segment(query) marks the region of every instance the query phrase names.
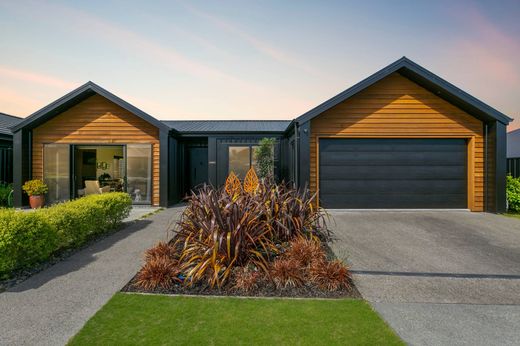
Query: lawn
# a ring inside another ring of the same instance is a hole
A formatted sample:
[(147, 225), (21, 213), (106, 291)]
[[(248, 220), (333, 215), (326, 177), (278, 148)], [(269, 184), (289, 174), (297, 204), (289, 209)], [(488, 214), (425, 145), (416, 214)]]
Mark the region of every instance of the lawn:
[(514, 218), (520, 219), (520, 213), (507, 213), (503, 215)]
[(403, 345), (402, 341), (395, 334), (365, 301), (350, 299), (335, 300), (293, 299), (215, 298), (203, 297), (174, 297), (118, 293), (96, 314), (70, 342), (71, 345), (90, 345), (94, 344), (115, 345), (167, 344), (184, 345), (233, 345), (237, 344), (250, 345), (278, 344), (285, 345), (326, 345), (339, 344), (366, 345), (370, 344)]

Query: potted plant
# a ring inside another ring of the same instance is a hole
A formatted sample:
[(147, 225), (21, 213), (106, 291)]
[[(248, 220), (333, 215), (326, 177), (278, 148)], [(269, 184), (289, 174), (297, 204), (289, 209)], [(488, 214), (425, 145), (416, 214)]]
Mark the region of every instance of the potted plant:
[(29, 197), (30, 206), (34, 209), (41, 208), (44, 204), (45, 201), (44, 194), (48, 192), (48, 187), (42, 180), (36, 179), (28, 181), (23, 185), (22, 189), (26, 192)]

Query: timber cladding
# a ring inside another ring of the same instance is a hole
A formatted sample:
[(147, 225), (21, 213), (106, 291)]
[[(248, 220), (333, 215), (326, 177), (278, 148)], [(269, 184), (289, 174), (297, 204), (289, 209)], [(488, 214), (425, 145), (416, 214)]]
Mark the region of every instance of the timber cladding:
[(484, 146), (483, 123), (474, 117), (401, 75), (394, 73), (385, 78), (311, 120), (310, 153), (310, 188), (312, 192), (316, 192), (319, 185), (319, 138), (461, 138), (466, 139), (467, 146), (468, 198), (468, 208), (473, 211), (484, 211)]
[(43, 145), (48, 143), (89, 144), (152, 144), (152, 205), (159, 205), (159, 159), (160, 155), (159, 140), (159, 129), (153, 125), (138, 117), (100, 95), (94, 95), (33, 129), (32, 136), (32, 175), (34, 179), (43, 179)]

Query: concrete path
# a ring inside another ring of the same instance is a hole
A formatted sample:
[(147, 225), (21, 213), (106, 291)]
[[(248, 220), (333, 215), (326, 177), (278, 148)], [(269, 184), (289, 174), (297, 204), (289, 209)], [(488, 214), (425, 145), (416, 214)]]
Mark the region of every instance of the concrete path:
[(520, 220), (492, 214), (457, 211), (435, 212), (368, 212), (349, 212), (333, 211), (331, 223), (338, 240), (332, 245), (336, 255), (350, 263), (356, 284), (361, 293), (406, 342), (413, 345), (487, 345), (491, 344), (517, 345), (520, 339), (520, 266)]
[(146, 219), (138, 220), (129, 224), (126, 228), (75, 254), (67, 259), (39, 273), (4, 293), (0, 293), (0, 345), (63, 345), (80, 330), (87, 320), (109, 300), (113, 294), (124, 286), (135, 274), (141, 265), (142, 253), (158, 241), (168, 239), (171, 235), (167, 231), (172, 223), (176, 221), (184, 207), (177, 207), (164, 210)]

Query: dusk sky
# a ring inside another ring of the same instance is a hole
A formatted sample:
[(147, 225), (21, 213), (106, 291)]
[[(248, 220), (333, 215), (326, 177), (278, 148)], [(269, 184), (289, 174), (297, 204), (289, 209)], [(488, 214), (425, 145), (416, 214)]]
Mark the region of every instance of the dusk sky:
[(25, 117), (89, 80), (94, 82), (159, 119), (293, 119), (404, 55), (516, 120), (509, 129), (520, 128), (520, 1), (254, 1), (143, 1), (33, 2), (0, 0), (0, 112)]

